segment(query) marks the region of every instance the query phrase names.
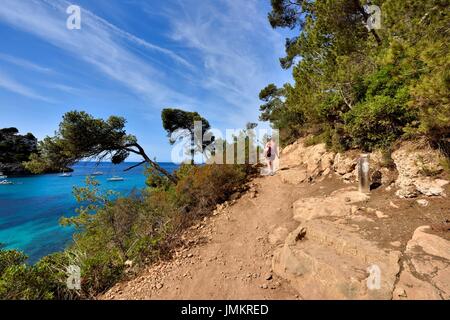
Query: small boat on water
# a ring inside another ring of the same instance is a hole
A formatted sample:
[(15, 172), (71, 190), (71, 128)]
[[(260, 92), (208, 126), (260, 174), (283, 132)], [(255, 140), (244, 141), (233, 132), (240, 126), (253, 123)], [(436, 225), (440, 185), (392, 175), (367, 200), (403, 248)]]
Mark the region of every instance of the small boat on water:
[(58, 176), (60, 177), (72, 177), (72, 174), (70, 173), (62, 173), (62, 174)]
[(102, 176), (103, 174), (103, 172), (99, 171), (95, 171), (97, 172), (94, 172), (90, 175), (93, 176)]
[(58, 176), (61, 177), (65, 178), (69, 177), (72, 177), (72, 174), (70, 173), (66, 173), (65, 170), (62, 170), (62, 173)]
[(124, 178), (122, 177), (117, 176), (113, 176), (113, 177), (107, 179), (107, 181), (112, 182), (117, 182), (124, 181)]
[(7, 179), (7, 176), (2, 173), (4, 172), (0, 172), (0, 185), (11, 185), (14, 183), (5, 179)]

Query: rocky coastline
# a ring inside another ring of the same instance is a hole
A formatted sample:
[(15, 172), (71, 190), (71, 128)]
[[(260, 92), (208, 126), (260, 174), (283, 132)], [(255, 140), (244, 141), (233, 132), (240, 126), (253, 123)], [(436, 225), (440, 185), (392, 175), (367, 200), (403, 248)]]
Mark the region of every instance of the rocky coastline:
[[(0, 129), (0, 172), (5, 175), (12, 177), (20, 176), (33, 175), (30, 171), (26, 169), (23, 163), (29, 160), (30, 154), (38, 152), (37, 146), (38, 142), (37, 138), (32, 134), (28, 133), (24, 135), (20, 135), (17, 128), (12, 127), (10, 128), (6, 128)], [(43, 173), (58, 173), (60, 170), (50, 169)], [(73, 170), (69, 168), (65, 168), (65, 172), (72, 172)]]
[[(0, 172), (1, 172), (9, 177), (20, 177), (25, 176), (36, 175), (29, 171), (24, 167), (22, 163), (0, 163)], [(45, 172), (42, 174), (47, 174), (58, 173), (61, 171), (59, 170), (49, 170)], [(64, 172), (73, 172), (73, 168), (66, 168), (65, 167)]]

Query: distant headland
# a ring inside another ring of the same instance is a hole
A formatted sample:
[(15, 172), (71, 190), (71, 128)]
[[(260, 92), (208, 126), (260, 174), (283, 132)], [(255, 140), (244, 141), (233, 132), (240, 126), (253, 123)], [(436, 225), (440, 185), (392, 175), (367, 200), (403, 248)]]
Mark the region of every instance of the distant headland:
[[(34, 153), (38, 153), (38, 140), (31, 132), (21, 136), (18, 129), (14, 127), (0, 129), (0, 172), (9, 176), (20, 176), (33, 174), (30, 171), (26, 169), (23, 163), (29, 160), (30, 155)], [(44, 173), (55, 173), (60, 171), (60, 168), (51, 168)], [(74, 171), (69, 168), (64, 168), (66, 172)]]

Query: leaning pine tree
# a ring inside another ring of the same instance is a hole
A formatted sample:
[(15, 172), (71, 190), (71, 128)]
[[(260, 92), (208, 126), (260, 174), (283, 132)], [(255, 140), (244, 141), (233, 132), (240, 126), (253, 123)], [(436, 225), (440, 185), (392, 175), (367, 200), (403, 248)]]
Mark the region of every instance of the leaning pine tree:
[(46, 171), (50, 168), (65, 168), (83, 159), (95, 159), (99, 161), (107, 158), (111, 159), (112, 163), (117, 164), (124, 162), (131, 154), (135, 154), (143, 158), (141, 162), (126, 169), (129, 170), (133, 168), (146, 163), (165, 176), (174, 183), (177, 183), (177, 178), (159, 165), (148, 156), (143, 148), (138, 142), (135, 136), (127, 134), (124, 128), (127, 121), (122, 117), (112, 116), (106, 120), (97, 119), (85, 112), (72, 111), (66, 113), (63, 117), (58, 129), (53, 137), (46, 137), (43, 141), (39, 142), (38, 148), (38, 152), (31, 155), (29, 161), (24, 163), (25, 167), (32, 172), (38, 174)]

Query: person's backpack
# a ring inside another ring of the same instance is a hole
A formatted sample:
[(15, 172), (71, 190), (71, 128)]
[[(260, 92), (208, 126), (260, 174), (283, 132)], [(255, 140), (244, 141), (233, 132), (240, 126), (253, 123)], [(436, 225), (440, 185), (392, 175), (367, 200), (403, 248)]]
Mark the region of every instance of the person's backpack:
[(269, 146), (267, 152), (267, 157), (270, 158), (272, 154), (271, 147), (272, 146)]

